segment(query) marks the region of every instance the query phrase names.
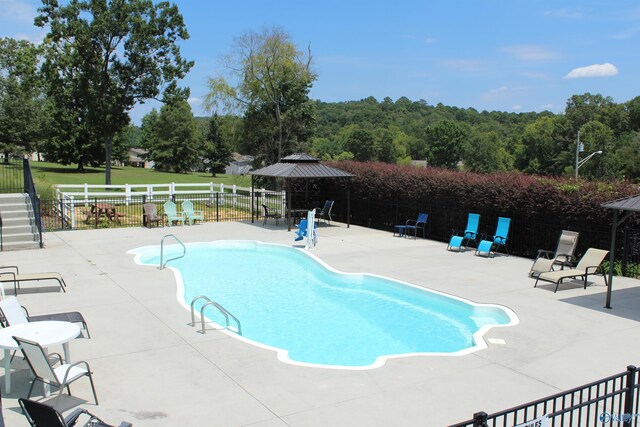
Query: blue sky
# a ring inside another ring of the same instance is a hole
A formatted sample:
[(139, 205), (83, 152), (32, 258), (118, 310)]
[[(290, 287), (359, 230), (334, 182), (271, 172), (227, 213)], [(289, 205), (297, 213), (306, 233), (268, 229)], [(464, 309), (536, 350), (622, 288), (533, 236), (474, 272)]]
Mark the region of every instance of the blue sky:
[[(191, 102), (195, 115), (205, 115), (200, 102), (207, 92), (207, 78), (223, 74), (220, 58), (229, 52), (234, 38), (246, 32), (276, 25), (284, 28), (301, 50), (310, 45), (314, 59), (313, 67), (318, 76), (311, 92), (311, 98), (329, 102), (355, 100), (373, 96), (380, 101), (387, 96), (395, 100), (400, 97), (466, 108), (519, 112), (548, 110), (561, 113), (570, 95), (588, 92), (610, 96), (617, 102), (624, 102), (640, 95), (640, 4), (637, 0), (591, 1), (523, 0), (375, 1), (246, 0), (242, 1), (203, 0), (177, 0), (177, 4), (183, 15), (191, 38), (182, 44), (183, 55), (197, 63), (182, 84), (191, 88)], [(41, 40), (45, 32), (32, 25), (39, 0), (0, 0), (0, 36)], [(134, 108), (132, 116), (136, 124), (153, 104)]]

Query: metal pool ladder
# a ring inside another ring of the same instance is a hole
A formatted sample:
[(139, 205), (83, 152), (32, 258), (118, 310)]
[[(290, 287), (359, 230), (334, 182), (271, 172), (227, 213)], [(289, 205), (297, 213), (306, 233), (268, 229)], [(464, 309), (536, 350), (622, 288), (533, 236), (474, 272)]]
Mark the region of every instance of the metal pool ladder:
[[(239, 334), (242, 335), (241, 324), (239, 320), (232, 314), (219, 304), (217, 302), (213, 301), (203, 294), (194, 298), (191, 303), (191, 322), (188, 326), (195, 326), (196, 323), (195, 318), (195, 304), (198, 300), (202, 299), (206, 301), (203, 305), (200, 310), (201, 326), (202, 329), (198, 332), (203, 334), (206, 332), (205, 323), (205, 318), (203, 314), (204, 309), (209, 306), (212, 306), (218, 309), (224, 316), (226, 320), (226, 329)], [(230, 319), (234, 320), (238, 328), (230, 326)]]
[[(160, 262), (159, 269), (163, 269), (169, 261), (181, 258), (185, 256), (186, 252), (186, 247), (182, 241), (173, 234), (168, 234), (163, 237), (161, 241), (160, 256)], [(169, 259), (163, 263), (163, 258), (164, 240), (169, 237), (173, 237), (182, 247), (183, 251), (182, 255), (174, 257)]]

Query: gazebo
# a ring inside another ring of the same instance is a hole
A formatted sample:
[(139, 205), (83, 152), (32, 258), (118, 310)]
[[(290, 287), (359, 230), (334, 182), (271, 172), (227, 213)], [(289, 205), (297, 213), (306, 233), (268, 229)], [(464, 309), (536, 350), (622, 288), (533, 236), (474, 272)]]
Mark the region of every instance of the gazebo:
[[(640, 212), (640, 195), (635, 195), (605, 203), (601, 205), (604, 208), (613, 210), (613, 216), (609, 259), (608, 285), (605, 306), (605, 308), (611, 308), (611, 302), (613, 278), (614, 261), (615, 257), (616, 239), (617, 228), (635, 213)], [(618, 218), (619, 214), (623, 214), (621, 218)]]
[[(298, 179), (324, 179), (328, 178), (335, 179), (350, 179), (354, 175), (340, 169), (330, 166), (321, 163), (319, 159), (313, 157), (305, 153), (295, 153), (287, 157), (281, 158), (279, 162), (251, 172), (252, 178), (252, 194), (254, 194), (255, 177), (263, 177), (282, 178), (284, 181), (284, 186), (287, 196), (286, 207), (288, 230), (291, 231), (291, 180)], [(349, 191), (347, 191), (347, 228), (350, 224), (350, 198)], [(253, 222), (254, 204), (254, 200), (252, 196), (252, 220)]]

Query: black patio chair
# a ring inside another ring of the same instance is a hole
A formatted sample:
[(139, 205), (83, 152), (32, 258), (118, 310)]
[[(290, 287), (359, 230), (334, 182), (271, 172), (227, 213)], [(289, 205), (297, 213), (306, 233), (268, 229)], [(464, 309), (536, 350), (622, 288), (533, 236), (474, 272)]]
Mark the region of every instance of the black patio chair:
[[(80, 416), (84, 414), (90, 418), (82, 425), (96, 427), (116, 427), (105, 422), (85, 409), (79, 408), (74, 411), (65, 417), (49, 405), (23, 398), (19, 398), (19, 403), (25, 416), (32, 427), (71, 427), (76, 425)], [(121, 422), (119, 427), (130, 427), (133, 425), (128, 422)]]
[(263, 222), (263, 226), (266, 225), (267, 221), (268, 218), (272, 218), (275, 219), (276, 225), (277, 227), (280, 218), (282, 217), (280, 213), (278, 212), (269, 211), (269, 208), (264, 204), (262, 204), (263, 211), (264, 217)]

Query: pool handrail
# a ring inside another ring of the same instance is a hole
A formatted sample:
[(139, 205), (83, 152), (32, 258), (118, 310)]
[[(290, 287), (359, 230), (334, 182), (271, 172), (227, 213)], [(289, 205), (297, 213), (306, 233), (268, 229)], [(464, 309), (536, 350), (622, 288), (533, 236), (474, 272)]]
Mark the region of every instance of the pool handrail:
[[(162, 270), (166, 265), (169, 261), (175, 260), (184, 257), (186, 254), (186, 247), (182, 241), (177, 237), (173, 234), (167, 234), (162, 238), (160, 246), (160, 260), (159, 269)], [(183, 251), (182, 255), (172, 258), (168, 259), (167, 261), (163, 263), (163, 256), (164, 240), (169, 237), (173, 237), (182, 247)]]
[[(189, 323), (189, 326), (195, 326), (196, 323), (195, 318), (195, 304), (198, 300), (202, 299), (206, 300), (205, 305), (204, 303), (200, 310), (201, 327), (202, 329), (198, 332), (203, 334), (206, 333), (205, 322), (205, 318), (203, 314), (205, 308), (211, 305), (215, 307), (225, 316), (226, 324), (226, 329), (236, 332), (240, 335), (242, 335), (241, 324), (239, 320), (232, 314), (222, 306), (216, 302), (209, 299), (206, 295), (201, 295), (194, 298), (191, 303), (191, 323)], [(232, 329), (229, 323), (231, 317), (236, 322), (237, 326), (237, 330)]]

